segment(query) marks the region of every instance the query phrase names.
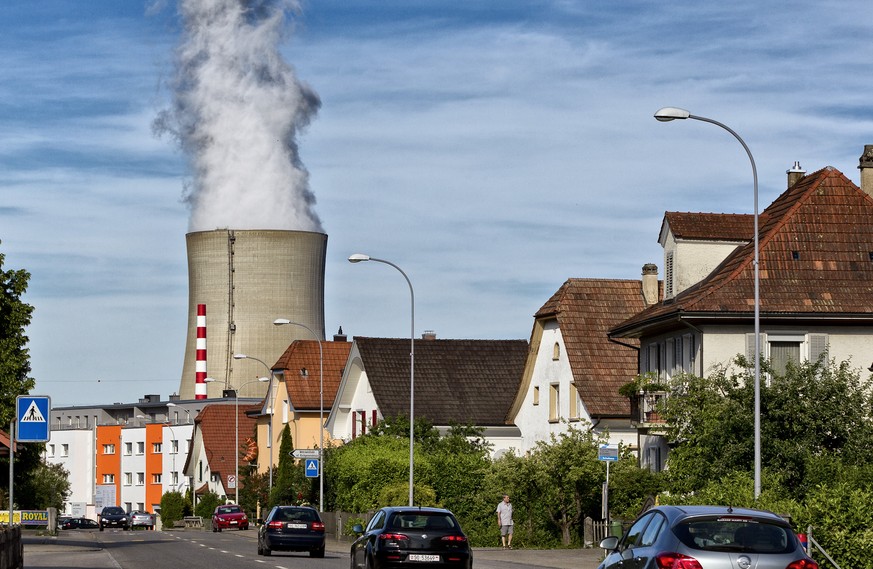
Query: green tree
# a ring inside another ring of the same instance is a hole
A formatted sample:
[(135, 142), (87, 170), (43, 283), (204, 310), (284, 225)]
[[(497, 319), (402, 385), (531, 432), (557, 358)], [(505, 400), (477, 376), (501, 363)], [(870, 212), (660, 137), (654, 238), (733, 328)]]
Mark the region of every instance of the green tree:
[(212, 515), (216, 507), (224, 503), (224, 502), (218, 494), (212, 491), (210, 491), (201, 496), (194, 510), (195, 515), (203, 518), (205, 523), (206, 520), (211, 520)]
[[(838, 459), (841, 466), (859, 466), (870, 462), (869, 453), (864, 450), (873, 438), (873, 417), (870, 378), (865, 380), (845, 362), (838, 365), (823, 360), (788, 366), (784, 374), (778, 374), (765, 363), (761, 368), (767, 380), (761, 382), (761, 418), (762, 464), (767, 465), (762, 474), (762, 487), (779, 496), (801, 498), (815, 485), (835, 475), (822, 464)], [(664, 401), (662, 410), (669, 426), (668, 437), (679, 443), (669, 454), (667, 475), (671, 492), (675, 494), (690, 494), (731, 473), (750, 471), (754, 460), (754, 395), (752, 378), (747, 367), (743, 372), (730, 375), (723, 369), (706, 378), (682, 376), (673, 381), (671, 396)], [(748, 364), (743, 358), (738, 358), (739, 365)]]
[(35, 384), (34, 379), (28, 376), (31, 370), (29, 361), (28, 338), (25, 333), (25, 329), (31, 322), (33, 307), (23, 302), (22, 297), (26, 291), (30, 275), (24, 270), (3, 270), (5, 255), (0, 252), (0, 426), (8, 425), (15, 417), (15, 405), (17, 396), (28, 394)]
[(294, 446), (289, 424), (285, 424), (281, 435), (278, 465), (270, 498), (270, 506), (282, 504), (296, 504), (300, 502), (309, 502), (311, 485), (307, 481), (303, 469), (292, 456)]
[(69, 480), (69, 472), (60, 464), (40, 463), (31, 473), (30, 483), (23, 490), (25, 494), (30, 494), (31, 503), (22, 507), (31, 507), (37, 509), (55, 508), (60, 511), (64, 511), (64, 505), (71, 492), (71, 486)]
[(175, 521), (181, 521), (185, 514), (185, 505), (186, 499), (179, 491), (172, 491), (164, 493), (161, 499), (161, 509), (160, 513), (162, 526), (168, 529), (173, 528)]

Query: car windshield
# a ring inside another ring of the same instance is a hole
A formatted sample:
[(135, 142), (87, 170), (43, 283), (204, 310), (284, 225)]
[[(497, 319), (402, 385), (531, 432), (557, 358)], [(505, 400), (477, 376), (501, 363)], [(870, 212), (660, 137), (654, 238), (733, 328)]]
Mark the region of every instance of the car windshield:
[(721, 517), (713, 519), (685, 521), (676, 526), (673, 531), (683, 544), (693, 549), (715, 551), (741, 551), (751, 553), (788, 553), (795, 549), (793, 532), (789, 527), (751, 518), (733, 517)]
[(432, 530), (443, 529), (456, 529), (456, 524), (452, 516), (444, 513), (417, 513), (402, 513), (395, 515), (391, 523), (391, 529), (428, 529)]
[(124, 510), (122, 508), (118, 507), (105, 507), (107, 508), (103, 508), (102, 513), (104, 515), (119, 515), (124, 514)]
[(227, 506), (223, 507), (218, 507), (218, 514), (225, 514), (240, 513), (241, 511), (240, 507), (236, 506)]

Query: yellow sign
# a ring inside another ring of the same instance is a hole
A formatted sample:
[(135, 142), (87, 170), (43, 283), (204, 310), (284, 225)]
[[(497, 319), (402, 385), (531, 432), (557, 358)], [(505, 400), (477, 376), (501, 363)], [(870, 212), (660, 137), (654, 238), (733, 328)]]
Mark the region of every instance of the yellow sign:
[[(13, 511), (13, 525), (22, 525), (47, 526), (49, 520), (48, 515), (48, 511), (42, 510), (35, 511), (31, 510)], [(0, 524), (8, 525), (9, 517), (9, 510), (2, 510), (0, 513)]]

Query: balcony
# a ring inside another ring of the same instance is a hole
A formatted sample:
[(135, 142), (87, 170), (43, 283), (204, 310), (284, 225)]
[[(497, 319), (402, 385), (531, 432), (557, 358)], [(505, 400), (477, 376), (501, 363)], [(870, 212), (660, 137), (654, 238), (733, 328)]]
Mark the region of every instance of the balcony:
[(638, 428), (662, 428), (666, 426), (666, 422), (659, 414), (659, 402), (668, 395), (668, 391), (641, 391), (637, 394), (629, 398), (631, 407), (631, 422)]

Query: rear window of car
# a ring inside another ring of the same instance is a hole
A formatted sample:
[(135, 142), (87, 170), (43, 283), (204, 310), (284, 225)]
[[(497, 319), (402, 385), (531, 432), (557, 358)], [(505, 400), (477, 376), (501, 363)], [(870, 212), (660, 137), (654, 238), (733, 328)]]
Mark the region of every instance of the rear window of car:
[(316, 510), (300, 508), (280, 508), (275, 513), (272, 520), (279, 521), (304, 521), (308, 522), (315, 521), (319, 521), (318, 517), (315, 511)]
[(722, 517), (704, 520), (691, 520), (680, 523), (673, 530), (679, 540), (689, 548), (710, 551), (738, 551), (752, 553), (787, 553), (796, 550), (795, 538), (793, 532), (789, 527), (751, 518), (729, 517)]
[(457, 529), (457, 523), (451, 515), (440, 513), (399, 513), (394, 516), (390, 524), (391, 529), (428, 529), (432, 530), (445, 529)]

